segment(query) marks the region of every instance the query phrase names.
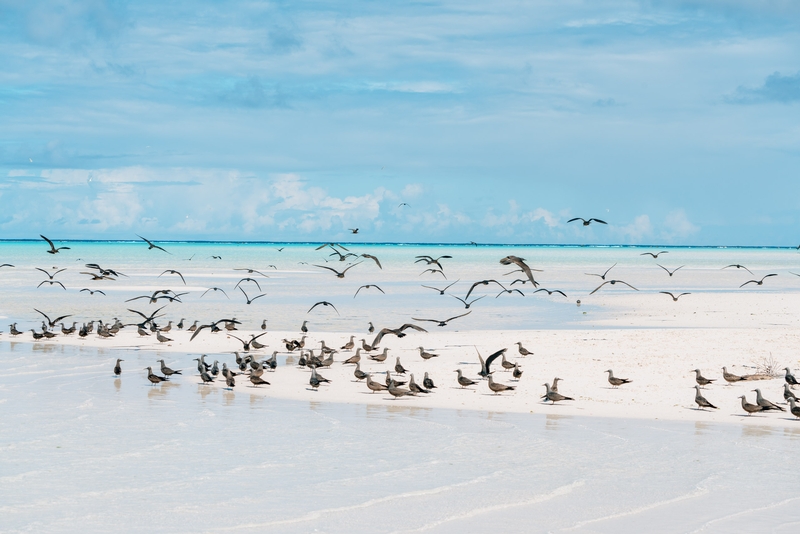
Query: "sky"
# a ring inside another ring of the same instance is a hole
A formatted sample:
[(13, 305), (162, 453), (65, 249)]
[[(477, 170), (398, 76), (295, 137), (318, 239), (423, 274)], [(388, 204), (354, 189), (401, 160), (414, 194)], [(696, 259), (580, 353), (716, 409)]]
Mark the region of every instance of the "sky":
[[(311, 241), (536, 243), (797, 246), (800, 240), (800, 3), (789, 1), (469, 1), (230, 2), (224, 1), (0, 0), (0, 238), (129, 239), (140, 233), (152, 239)], [(600, 218), (609, 225), (567, 224), (571, 217)]]

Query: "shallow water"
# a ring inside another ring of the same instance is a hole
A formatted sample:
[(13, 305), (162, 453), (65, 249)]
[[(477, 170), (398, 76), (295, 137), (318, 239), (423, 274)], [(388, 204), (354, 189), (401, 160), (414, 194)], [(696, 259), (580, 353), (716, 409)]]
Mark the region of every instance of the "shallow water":
[[(500, 293), (499, 285), (477, 286), (468, 300), (481, 299), (471, 306), (472, 313), (451, 323), (450, 328), (468, 330), (601, 327), (610, 325), (629, 296), (652, 293), (655, 302), (668, 301), (659, 291), (744, 294), (757, 291), (761, 295), (800, 293), (800, 265), (800, 254), (794, 249), (762, 248), (714, 248), (570, 247), (347, 244), (347, 248), (356, 255), (367, 253), (380, 257), (382, 270), (370, 258), (349, 258), (344, 263), (331, 256), (330, 249), (316, 250), (315, 244), (223, 243), (162, 243), (169, 253), (148, 249), (144, 242), (65, 242), (72, 248), (55, 255), (47, 255), (45, 242), (18, 242), (0, 241), (0, 263), (11, 263), (17, 267), (0, 269), (0, 319), (19, 322), (21, 330), (40, 326), (41, 318), (32, 308), (51, 314), (71, 314), (68, 321), (118, 317), (129, 323), (140, 319), (128, 309), (153, 311), (167, 302), (151, 305), (147, 300), (125, 301), (163, 288), (188, 293), (166, 307), (164, 322), (182, 317), (207, 321), (234, 316), (253, 330), (267, 318), (269, 330), (294, 331), (307, 318), (316, 331), (363, 331), (369, 320), (377, 326), (398, 326), (415, 318), (444, 319), (468, 312), (453, 295), (464, 298), (473, 282), (485, 279), (497, 279), (510, 289), (521, 289), (526, 295)], [(530, 285), (510, 284), (521, 275), (498, 261), (509, 254), (525, 257), (531, 267), (543, 270), (535, 275), (544, 288), (563, 290), (569, 297), (532, 292)], [(113, 281), (90, 281), (84, 264), (93, 262), (128, 275)], [(442, 260), (447, 279), (436, 273), (422, 273), (429, 266), (415, 262), (416, 255), (453, 256)], [(586, 273), (601, 274), (616, 264), (608, 277), (625, 280), (641, 291), (637, 292), (617, 284), (590, 295), (602, 280)], [(67, 268), (57, 276), (67, 289), (47, 285), (35, 288), (46, 276), (34, 268)], [(252, 282), (242, 284), (249, 297), (266, 294), (248, 306), (236, 284), (243, 276), (257, 279), (260, 289)], [(342, 280), (316, 264), (341, 270), (355, 260), (364, 262), (348, 271)], [(762, 286), (738, 287), (745, 281), (778, 272)], [(309, 307), (321, 300), (332, 302), (337, 309), (319, 307), (309, 313)], [(640, 254), (648, 250), (668, 250), (656, 260)], [(446, 296), (421, 285), (442, 288), (456, 281)], [(745, 264), (754, 274), (738, 269), (721, 269), (731, 263)], [(385, 295), (374, 289), (363, 289), (354, 297), (359, 287), (366, 284), (379, 284)], [(668, 276), (656, 263), (672, 269), (686, 265), (673, 276)], [(168, 268), (183, 273), (186, 285), (174, 274), (161, 274)], [(253, 268), (270, 277), (252, 274), (236, 269)], [(83, 288), (102, 290), (107, 295), (82, 293)], [(220, 286), (227, 295), (213, 291), (203, 296), (204, 290)]]
[[(321, 391), (319, 402), (289, 402), (248, 394), (246, 388), (224, 391), (197, 385), (192, 377), (151, 387), (137, 371), (158, 357), (153, 351), (112, 351), (63, 346), (0, 343), (0, 448), (0, 522), (2, 531), (71, 532), (143, 531), (154, 532), (416, 532), (477, 532), (495, 529), (516, 532), (787, 532), (796, 530), (799, 520), (795, 458), (800, 439), (800, 425), (789, 423), (783, 428), (558, 416), (558, 405), (546, 416), (327, 403)], [(124, 376), (116, 380), (109, 371), (118, 352), (126, 360)]]

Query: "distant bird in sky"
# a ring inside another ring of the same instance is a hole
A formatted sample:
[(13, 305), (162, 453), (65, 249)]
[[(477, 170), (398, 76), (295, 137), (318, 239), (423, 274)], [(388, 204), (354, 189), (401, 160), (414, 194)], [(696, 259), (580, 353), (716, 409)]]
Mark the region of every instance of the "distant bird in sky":
[[(403, 206), (409, 206), (409, 204), (404, 202), (405, 203), (401, 203), (398, 205), (398, 209), (399, 208)], [(799, 246), (798, 248), (800, 248)]]
[(240, 291), (242, 292), (245, 297), (247, 306), (248, 305), (250, 305), (253, 301), (266, 295), (265, 293), (260, 294), (252, 298), (248, 297), (248, 296), (242, 287), (239, 287)]
[(51, 254), (56, 254), (61, 250), (70, 250), (70, 247), (62, 247), (56, 248), (51, 240), (44, 236), (40, 234), (40, 237), (46, 241), (50, 246), (50, 250), (46, 251)]
[(138, 237), (147, 243), (149, 246), (148, 250), (157, 249), (161, 250), (168, 253), (168, 254), (170, 253), (163, 248), (159, 246), (154, 244), (149, 240), (137, 234), (137, 238)]
[(677, 302), (680, 297), (686, 295), (692, 294), (687, 292), (678, 294), (677, 296), (670, 292), (666, 291), (661, 291), (658, 293), (665, 294), (666, 294), (670, 296), (674, 302)]
[(420, 276), (428, 272), (434, 273), (438, 273), (442, 275), (444, 277), (442, 278), (448, 279), (447, 278), (443, 271), (439, 269), (429, 268), (431, 269), (427, 269), (420, 274)]
[(771, 274), (766, 275), (760, 280), (750, 280), (741, 285), (740, 288), (751, 283), (755, 283), (757, 285), (761, 286), (766, 278), (778, 275), (774, 273)]
[(470, 295), (475, 288), (480, 285), (488, 286), (490, 283), (494, 283), (500, 287), (504, 290), (508, 289), (501, 284), (501, 283), (496, 280), (492, 279), (487, 280), (482, 280), (474, 283), (470, 288), (465, 297), (465, 299), (468, 299)]
[(666, 253), (668, 253), (668, 251), (661, 251), (657, 253), (647, 252), (646, 252), (639, 254), (643, 256), (645, 255), (649, 255), (653, 257), (651, 258), (657, 259), (659, 255)]
[(570, 223), (578, 220), (582, 221), (583, 226), (588, 226), (593, 222), (595, 222), (606, 225), (607, 224), (605, 221), (595, 218), (591, 218), (587, 220), (579, 217), (577, 217), (567, 221), (567, 223)]
[(352, 228), (348, 230), (351, 231), (352, 234), (358, 234), (359, 230), (359, 228)]
[(268, 278), (269, 276), (257, 270), (249, 268), (234, 268), (234, 270), (241, 271), (247, 271), (248, 274), (251, 274), (255, 273)]
[(208, 289), (201, 295), (200, 299), (201, 298), (206, 295), (209, 291), (218, 291), (222, 292), (229, 300), (229, 297), (226, 292), (222, 289), (217, 287), (213, 287)]
[(449, 295), (454, 298), (455, 298), (464, 304), (465, 308), (465, 309), (469, 309), (471, 305), (485, 297), (485, 295), (476, 298), (471, 301), (467, 302), (466, 300), (454, 295)]

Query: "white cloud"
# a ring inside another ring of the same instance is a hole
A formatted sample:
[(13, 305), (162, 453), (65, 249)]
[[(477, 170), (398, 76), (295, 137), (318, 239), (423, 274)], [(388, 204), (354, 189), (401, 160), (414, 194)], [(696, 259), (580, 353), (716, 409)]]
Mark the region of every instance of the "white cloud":
[(692, 235), (698, 232), (700, 228), (689, 221), (688, 217), (683, 209), (678, 209), (669, 213), (664, 220), (662, 235), (669, 241), (673, 241), (677, 239), (683, 239)]
[(635, 218), (633, 222), (618, 229), (619, 233), (628, 240), (634, 242), (640, 242), (653, 234), (653, 228), (650, 219), (648, 215), (640, 215)]

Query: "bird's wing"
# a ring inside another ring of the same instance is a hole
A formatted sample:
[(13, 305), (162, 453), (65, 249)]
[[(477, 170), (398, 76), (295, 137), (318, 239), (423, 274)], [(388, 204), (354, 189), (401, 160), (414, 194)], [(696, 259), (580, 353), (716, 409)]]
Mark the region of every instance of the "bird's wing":
[(260, 337), (267, 334), (267, 332), (263, 332), (263, 333), (256, 335), (251, 336), (251, 340), (249, 341), (251, 342), (258, 339)]
[(385, 292), (378, 286), (373, 284), (372, 286), (379, 290), (380, 292), (381, 290), (381, 293), (385, 294)]
[(569, 223), (580, 220), (585, 222), (584, 219), (583, 219), (579, 217), (575, 217), (577, 218), (573, 218), (567, 221), (567, 223)]
[(657, 256), (650, 252), (646, 252), (639, 254), (643, 256), (646, 255), (650, 255), (654, 258), (658, 257)]
[(99, 290), (95, 290), (95, 292), (99, 293), (105, 296), (105, 293), (103, 291)]
[(685, 295), (690, 295), (691, 293), (686, 292), (684, 293), (680, 293), (682, 294), (678, 295), (678, 298)]
[(354, 298), (357, 296), (361, 289), (367, 287), (363, 285), (359, 287), (354, 295), (353, 299)]
[(232, 334), (228, 333), (227, 335), (230, 337), (232, 337), (238, 340), (244, 345), (246, 344), (246, 342), (236, 336)]
[(247, 301), (251, 300), (249, 298), (243, 289), (244, 288), (238, 287), (239, 290), (240, 288), (240, 290), (244, 295)]
[(448, 319), (443, 322), (448, 322), (458, 318), (463, 317), (470, 314), (472, 312), (471, 310), (467, 312), (467, 313), (455, 316)]
[(626, 282), (619, 280), (617, 280), (617, 282), (622, 283), (635, 290), (638, 291), (638, 289), (631, 285)]
[(485, 365), (487, 373), (488, 372), (489, 372), (490, 365), (500, 356), (505, 353), (507, 349), (505, 348), (500, 350), (499, 350), (487, 357)]
[(563, 291), (559, 290), (555, 290), (552, 292), (557, 293), (558, 293), (562, 295), (566, 298), (567, 296)]
[(266, 296), (266, 294), (260, 294), (250, 299), (250, 302), (252, 302), (261, 297)]
[(143, 240), (149, 245), (153, 246), (152, 242), (145, 238), (137, 234), (136, 233), (137, 237), (138, 237)]
[(673, 294), (671, 292), (665, 291), (661, 291), (658, 293), (665, 294), (666, 294), (670, 296), (674, 299), (675, 298)]
[(601, 278), (603, 278), (607, 275), (610, 270), (614, 268), (617, 264), (616, 262), (615, 264), (610, 267), (606, 270)]
[(146, 315), (141, 312), (132, 309), (128, 309), (128, 311), (135, 313), (139, 315), (146, 320), (149, 319)]
[(313, 310), (313, 309), (319, 305), (323, 304), (323, 302), (318, 302), (314, 304), (307, 312), (308, 313)]
[(128, 302), (144, 298), (146, 299), (150, 299), (153, 298), (147, 295), (143, 295), (145, 296), (140, 296), (125, 300), (124, 302)]
[(340, 274), (338, 271), (332, 268), (325, 266), (318, 265), (314, 264), (314, 266), (329, 270), (337, 274), (337, 275)]
[(596, 218), (592, 218), (588, 221), (594, 221), (598, 223), (604, 224), (608, 224), (604, 221)]
[(609, 283), (609, 281), (604, 281), (604, 282), (590, 293), (590, 295), (595, 293), (596, 292), (605, 285)]
[(362, 257), (365, 257), (373, 260), (379, 267), (382, 271), (382, 266), (378, 258), (375, 256), (368, 254), (362, 254)]
[(486, 297), (486, 294), (475, 299), (468, 304), (470, 305), (476, 302), (481, 299)]
[(409, 328), (422, 332), (427, 332), (427, 330), (414, 324), (407, 323), (403, 325), (397, 330), (403, 331)]
[(351, 265), (344, 269), (345, 270), (341, 273), (343, 274), (347, 272), (350, 269), (358, 265), (363, 262), (358, 262)]
[(659, 264), (655, 264), (664, 270), (668, 273), (670, 273), (670, 271), (665, 267)]
[(53, 242), (51, 240), (40, 234), (40, 237), (43, 239), (50, 245), (51, 249), (55, 249)]
[(751, 280), (746, 282), (741, 285), (740, 284), (740, 288), (745, 286), (746, 285), (750, 283), (757, 283), (759, 282), (755, 280)]
[(191, 342), (203, 329), (212, 327), (212, 325), (201, 325), (195, 330), (190, 338)]
[(461, 302), (466, 305), (466, 300), (451, 294), (450, 295), (448, 295), (454, 298), (455, 298)]
[(470, 288), (468, 292), (465, 297), (465, 299), (468, 299), (471, 293), (474, 289), (477, 286), (482, 284), (485, 285), (489, 285), (484, 282), (486, 281), (477, 281), (479, 282), (475, 282)]
[(41, 272), (45, 274), (51, 279), (52, 279), (52, 275), (47, 271), (43, 269), (36, 267), (35, 269), (40, 271)]
[(768, 277), (777, 276), (777, 274), (773, 273), (771, 274), (765, 275), (762, 279), (762, 281)]
[(34, 308), (34, 310), (43, 315), (48, 322), (49, 323), (51, 322), (49, 318), (45, 313), (40, 311), (40, 310)]
[(684, 265), (681, 266), (677, 268), (672, 271), (673, 274), (684, 267), (686, 266)]
[(440, 323), (442, 321), (431, 319), (425, 319), (412, 317), (413, 320), (419, 321), (432, 322), (436, 323)]

